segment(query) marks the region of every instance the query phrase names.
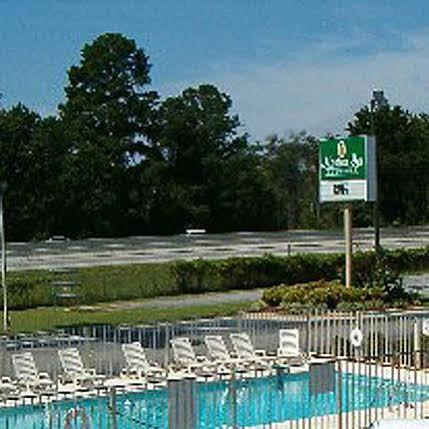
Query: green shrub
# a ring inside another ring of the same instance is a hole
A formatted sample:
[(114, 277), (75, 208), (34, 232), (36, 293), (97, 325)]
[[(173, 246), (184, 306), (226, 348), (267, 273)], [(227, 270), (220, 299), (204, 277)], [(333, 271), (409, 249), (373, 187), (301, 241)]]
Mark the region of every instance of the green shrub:
[(178, 288), (181, 292), (210, 291), (218, 291), (236, 289), (264, 288), (282, 283), (287, 284), (303, 283), (323, 279), (333, 280), (339, 277), (341, 270), (343, 256), (337, 254), (309, 255), (300, 254), (287, 257), (268, 255), (257, 257), (248, 257), (232, 258), (224, 260), (205, 260), (199, 259), (191, 261), (180, 261), (173, 264), (172, 269), (174, 279)]
[(332, 282), (320, 281), (305, 284), (289, 285), (281, 285), (264, 291), (262, 299), (267, 305), (281, 308), (290, 311), (307, 310), (312, 309), (335, 310), (381, 309), (387, 306), (403, 306), (414, 302), (414, 297), (403, 292), (400, 300), (395, 296), (390, 295), (383, 287), (353, 287), (347, 288), (338, 282)]
[[(344, 273), (344, 254), (299, 254), (291, 256), (281, 256), (265, 255), (258, 257), (240, 257), (221, 260), (206, 260), (180, 261), (173, 263), (161, 263), (82, 268), (78, 270), (76, 277), (78, 284), (77, 292), (81, 304), (148, 298), (165, 295), (174, 295), (184, 293), (200, 293), (235, 289), (266, 288), (281, 284), (286, 286), (323, 280), (327, 281), (342, 280)], [(374, 252), (356, 253), (353, 260), (353, 285), (362, 288), (381, 285), (392, 294), (396, 294), (399, 300), (401, 291), (398, 287), (397, 272), (429, 270), (429, 247), (419, 249), (384, 251), (378, 259)], [(7, 273), (10, 309), (20, 309), (54, 305), (54, 300), (51, 284), (54, 276), (46, 270)], [(270, 292), (273, 297), (268, 299), (275, 306), (279, 305), (282, 299), (277, 290)], [(382, 273), (387, 269), (391, 278)]]

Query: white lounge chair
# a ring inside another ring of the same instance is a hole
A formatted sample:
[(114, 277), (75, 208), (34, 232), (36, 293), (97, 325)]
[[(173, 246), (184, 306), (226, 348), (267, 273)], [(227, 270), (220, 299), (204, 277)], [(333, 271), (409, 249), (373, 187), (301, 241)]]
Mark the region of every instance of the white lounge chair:
[(206, 374), (214, 372), (216, 364), (213, 362), (209, 362), (205, 356), (197, 356), (188, 337), (177, 337), (171, 340), (171, 344), (173, 352), (173, 358), (176, 365), (175, 365), (174, 369), (184, 370), (187, 372), (204, 373)]
[(15, 393), (17, 390), (17, 384), (11, 378), (6, 376), (2, 376), (0, 379), (0, 396), (6, 396), (9, 394)]
[(127, 344), (122, 344), (122, 349), (126, 362), (126, 366), (123, 371), (124, 374), (130, 376), (135, 376), (139, 378), (144, 378), (150, 380), (154, 380), (158, 381), (161, 379), (166, 379), (167, 375), (166, 371), (156, 363), (148, 361), (144, 348), (139, 342), (134, 342)]
[(23, 387), (29, 391), (40, 392), (45, 391), (43, 392), (52, 391), (55, 387), (55, 386), (49, 375), (45, 372), (39, 372), (36, 366), (32, 352), (23, 352), (25, 353), (13, 354), (12, 357), (12, 363), (16, 376), (18, 385)]
[(92, 385), (99, 384), (106, 378), (102, 375), (97, 374), (94, 369), (88, 369), (84, 367), (79, 351), (75, 348), (66, 348), (68, 349), (59, 350), (58, 353), (61, 364), (64, 371), (64, 375), (63, 382), (71, 382), (82, 385)]
[(218, 335), (208, 335), (204, 337), (205, 344), (207, 348), (209, 358), (220, 365), (218, 372), (223, 374), (221, 375), (227, 375), (233, 372), (245, 372), (251, 369), (252, 362), (243, 361), (232, 355), (228, 350), (222, 336)]
[(273, 357), (267, 357), (265, 350), (259, 349), (255, 349), (247, 333), (231, 333), (230, 337), (233, 347), (237, 356), (240, 360), (258, 364), (262, 366), (267, 367), (269, 362), (273, 360)]
[(222, 336), (218, 335), (208, 335), (204, 337), (204, 341), (208, 351), (209, 357), (214, 360), (222, 363), (231, 361), (233, 359), (230, 353), (227, 348)]
[(285, 359), (288, 363), (293, 364), (302, 365), (305, 361), (305, 356), (300, 352), (299, 337), (299, 329), (279, 329), (279, 347), (277, 351), (277, 356), (282, 359)]

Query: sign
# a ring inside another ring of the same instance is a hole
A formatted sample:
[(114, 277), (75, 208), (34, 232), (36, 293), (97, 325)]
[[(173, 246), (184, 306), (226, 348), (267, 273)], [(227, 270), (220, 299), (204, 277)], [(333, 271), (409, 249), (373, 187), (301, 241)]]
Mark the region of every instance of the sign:
[(316, 395), (328, 393), (334, 391), (335, 387), (335, 362), (323, 362), (319, 363), (310, 363), (309, 373), (310, 377), (309, 384), (309, 392), (311, 396)]
[(372, 201), (376, 200), (376, 170), (375, 141), (373, 137), (367, 136), (358, 136), (356, 137), (321, 139), (319, 143), (319, 196), (320, 202)]

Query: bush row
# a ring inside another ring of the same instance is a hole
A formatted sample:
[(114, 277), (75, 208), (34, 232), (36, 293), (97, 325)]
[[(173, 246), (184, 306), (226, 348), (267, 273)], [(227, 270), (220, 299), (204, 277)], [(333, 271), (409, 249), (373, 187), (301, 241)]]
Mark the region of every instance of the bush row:
[[(344, 268), (344, 256), (340, 254), (301, 254), (284, 257), (269, 255), (257, 257), (245, 257), (220, 260), (206, 260), (180, 261), (173, 263), (147, 264), (101, 267), (80, 268), (75, 276), (78, 285), (79, 303), (89, 304), (119, 300), (127, 300), (188, 293), (199, 293), (237, 289), (264, 288), (281, 284), (289, 285), (306, 283), (323, 279), (327, 281), (336, 280), (342, 281)], [(13, 309), (18, 309), (54, 305), (54, 297), (51, 282), (55, 277), (46, 270), (26, 272), (13, 272), (8, 274), (9, 305)], [(387, 251), (383, 253), (383, 264), (399, 272), (429, 270), (429, 247), (419, 249)], [(361, 287), (372, 283), (377, 273), (377, 260), (373, 252), (354, 254), (354, 285)]]
[[(173, 275), (178, 290), (182, 293), (191, 293), (209, 291), (218, 291), (234, 289), (263, 288), (281, 284), (290, 285), (321, 280), (344, 280), (344, 255), (338, 254), (299, 254), (287, 257), (268, 255), (245, 258), (232, 258), (224, 260), (205, 260), (183, 261), (175, 263), (172, 267)], [(375, 252), (359, 252), (354, 255), (353, 268), (353, 284), (358, 287), (373, 284), (376, 280), (380, 263), (380, 258), (386, 269), (397, 272), (429, 270), (429, 247), (416, 249), (404, 250), (384, 251), (377, 257)]]
[(277, 307), (289, 311), (296, 311), (320, 309), (325, 310), (356, 310), (381, 309), (392, 306), (401, 307), (411, 304), (418, 304), (416, 297), (403, 291), (400, 295), (394, 295), (390, 294), (382, 287), (352, 287), (346, 288), (339, 282), (332, 282), (321, 281), (303, 284), (293, 285), (282, 285), (265, 290), (262, 299), (265, 304), (272, 307)]

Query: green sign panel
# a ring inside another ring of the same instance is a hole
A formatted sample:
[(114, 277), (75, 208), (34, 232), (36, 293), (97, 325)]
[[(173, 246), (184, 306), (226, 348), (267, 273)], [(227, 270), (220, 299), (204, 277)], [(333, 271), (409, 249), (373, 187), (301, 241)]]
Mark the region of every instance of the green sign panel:
[(366, 158), (366, 144), (365, 137), (352, 137), (341, 139), (325, 139), (320, 141), (319, 149), (320, 151), (319, 157), (320, 161), (320, 176), (321, 180), (365, 180), (367, 171)]
[(324, 202), (361, 201), (375, 201), (377, 189), (376, 174), (375, 141), (373, 137), (369, 136), (352, 137), (321, 139), (319, 143), (319, 201)]

